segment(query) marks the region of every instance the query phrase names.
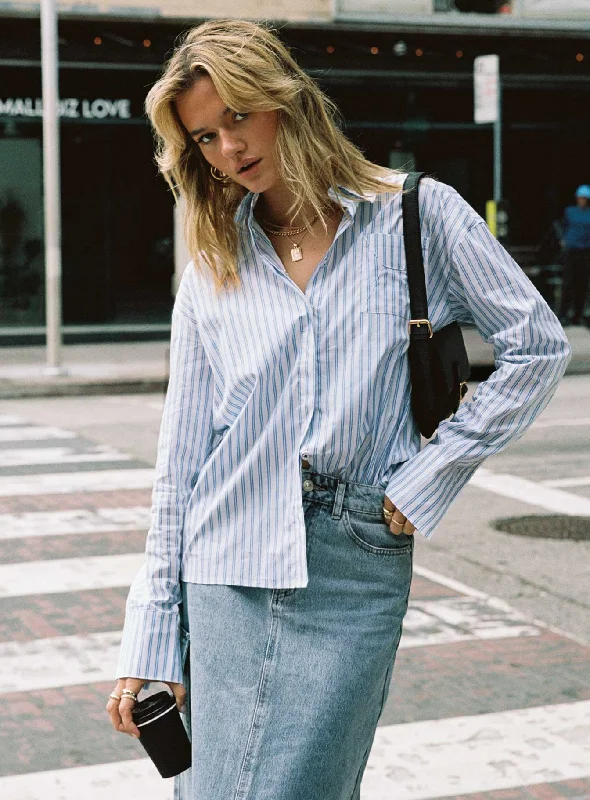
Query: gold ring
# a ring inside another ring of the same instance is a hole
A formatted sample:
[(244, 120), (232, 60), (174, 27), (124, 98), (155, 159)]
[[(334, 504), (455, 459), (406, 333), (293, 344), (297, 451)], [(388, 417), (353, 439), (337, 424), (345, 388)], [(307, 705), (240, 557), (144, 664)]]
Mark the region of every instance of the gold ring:
[(401, 522), (394, 519), (392, 519), (391, 522), (392, 523), (396, 525), (398, 525), (403, 528), (405, 521)]
[(122, 698), (125, 697), (131, 698), (134, 702), (137, 702), (137, 694), (131, 690), (125, 689), (122, 692)]
[(383, 508), (383, 515), (387, 518), (391, 519), (393, 516), (393, 514), (394, 512), (384, 507)]
[(117, 701), (120, 701), (122, 697), (114, 693), (112, 693), (108, 696), (111, 698)]

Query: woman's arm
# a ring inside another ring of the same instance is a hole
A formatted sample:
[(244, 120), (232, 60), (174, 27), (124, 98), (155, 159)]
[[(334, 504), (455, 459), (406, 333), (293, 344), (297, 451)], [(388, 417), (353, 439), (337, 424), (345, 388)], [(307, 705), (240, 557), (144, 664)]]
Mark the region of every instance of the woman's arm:
[(152, 520), (146, 543), (146, 562), (132, 585), (128, 599), (117, 677), (132, 677), (181, 683), (183, 678), (179, 637), (180, 569), (184, 518), (187, 504), (198, 474), (209, 452), (211, 438), (213, 382), (211, 369), (199, 338), (189, 291), (191, 264), (186, 271), (178, 292), (173, 313), (170, 356), (170, 379), (162, 418), (152, 502)]
[(422, 451), (395, 471), (386, 489), (386, 495), (423, 535), (430, 536), (458, 493), (484, 459), (519, 438), (549, 401), (569, 361), (570, 346), (556, 317), (519, 267), (492, 235), (484, 221), (452, 190), (445, 188), (453, 203), (466, 206), (464, 231), (458, 236), (456, 229), (449, 233), (448, 296), (455, 318), (462, 322), (473, 321), (485, 340), (494, 344), (496, 369), (489, 378), (478, 386), (471, 401), (463, 403), (453, 417), (441, 423), (435, 436)]

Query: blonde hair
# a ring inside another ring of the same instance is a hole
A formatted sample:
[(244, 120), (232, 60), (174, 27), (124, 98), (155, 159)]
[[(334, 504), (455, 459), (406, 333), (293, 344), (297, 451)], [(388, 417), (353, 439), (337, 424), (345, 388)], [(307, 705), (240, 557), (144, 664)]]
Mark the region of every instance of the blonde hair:
[(185, 240), (194, 265), (211, 269), (217, 290), (240, 283), (237, 261), (238, 235), (234, 215), (247, 190), (231, 180), (222, 185), (212, 177), (209, 164), (179, 120), (174, 101), (203, 75), (210, 77), (221, 99), (230, 108), (238, 112), (277, 111), (276, 158), (279, 175), (295, 198), (290, 210), (292, 220), (301, 213), (305, 225), (325, 208), (328, 190), (343, 186), (359, 194), (395, 191), (395, 187), (384, 181), (393, 171), (368, 161), (338, 128), (339, 115), (335, 105), (299, 66), (273, 32), (253, 22), (238, 20), (217, 20), (204, 23), (185, 34), (164, 68), (162, 76), (149, 91), (144, 105), (156, 138), (156, 162), (176, 198), (180, 195), (185, 199)]

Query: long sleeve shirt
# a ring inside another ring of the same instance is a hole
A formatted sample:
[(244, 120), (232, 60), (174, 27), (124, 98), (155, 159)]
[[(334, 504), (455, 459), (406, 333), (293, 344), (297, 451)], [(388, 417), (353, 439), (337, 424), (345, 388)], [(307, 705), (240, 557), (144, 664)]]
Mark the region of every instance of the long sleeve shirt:
[(151, 527), (147, 538), (146, 561), (129, 594), (118, 675), (181, 682), (182, 672), (179, 627), (180, 581), (263, 587), (306, 587), (306, 533), (302, 498), (301, 459), (306, 458), (316, 471), (379, 487), (426, 538), (431, 535), (455, 497), (485, 458), (519, 437), (547, 403), (565, 369), (571, 349), (557, 319), (515, 262), (493, 237), (485, 223), (451, 187), (427, 178), (420, 187), (421, 228), (430, 318), (435, 331), (454, 320), (473, 324), (495, 349), (495, 371), (421, 449), (421, 437), (411, 414), (408, 351), (409, 300), (402, 231), (401, 194), (395, 191), (363, 197), (342, 188), (337, 197), (344, 211), (335, 239), (303, 291), (290, 278), (253, 215), (257, 194), (247, 194), (238, 210), (240, 286), (216, 295), (209, 275), (189, 265), (180, 284), (173, 313), (169, 385), (158, 448)]

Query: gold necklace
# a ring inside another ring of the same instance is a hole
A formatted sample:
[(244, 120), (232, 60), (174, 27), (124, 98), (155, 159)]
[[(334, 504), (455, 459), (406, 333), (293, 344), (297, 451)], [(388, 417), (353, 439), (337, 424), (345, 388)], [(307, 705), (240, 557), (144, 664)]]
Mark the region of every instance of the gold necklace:
[[(266, 224), (262, 225), (264, 231), (268, 234), (274, 236), (283, 236), (287, 237), (293, 246), (290, 252), (292, 262), (297, 262), (303, 259), (303, 252), (301, 246), (303, 240), (320, 215), (317, 214), (307, 226), (299, 227), (301, 228), (290, 229), (286, 231), (281, 229), (277, 226), (273, 226)], [(291, 237), (303, 233), (303, 237), (299, 243), (293, 241)]]

